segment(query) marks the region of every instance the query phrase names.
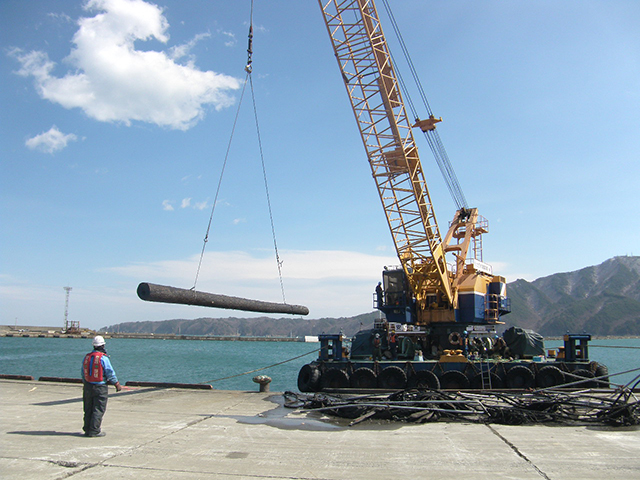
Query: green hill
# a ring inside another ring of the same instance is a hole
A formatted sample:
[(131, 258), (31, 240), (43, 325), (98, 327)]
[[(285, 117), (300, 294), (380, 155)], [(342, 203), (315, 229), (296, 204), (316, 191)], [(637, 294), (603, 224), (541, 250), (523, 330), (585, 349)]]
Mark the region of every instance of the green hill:
[(342, 331), (345, 335), (352, 336), (362, 328), (372, 328), (375, 319), (379, 316), (378, 311), (351, 317), (311, 319), (291, 318), (271, 318), (267, 317), (249, 318), (201, 318), (193, 320), (178, 319), (150, 322), (129, 322), (103, 327), (102, 331), (129, 333), (178, 334), (187, 335), (239, 336), (254, 336), (293, 337), (317, 335), (323, 333), (337, 333)]
[(561, 335), (567, 332), (587, 332), (598, 336), (613, 335), (640, 335), (640, 257), (623, 256), (610, 259), (599, 265), (584, 268), (575, 272), (560, 273), (538, 279), (532, 282), (518, 280), (509, 284), (508, 291), (512, 304), (512, 313), (503, 318), (508, 325), (516, 325), (532, 329), (546, 336)]
[[(558, 336), (570, 331), (574, 333), (586, 332), (600, 336), (613, 336), (640, 335), (640, 257), (620, 256), (608, 260), (601, 264), (566, 273), (559, 273), (530, 282), (521, 279), (508, 284), (508, 293), (512, 303), (512, 313), (504, 317), (505, 327), (516, 326), (534, 330), (546, 336)], [(301, 336), (341, 332), (350, 337), (362, 328), (370, 328), (380, 313), (372, 312), (352, 317), (311, 319), (289, 318), (201, 318), (193, 320), (178, 319), (153, 322), (129, 322), (105, 327), (101, 330), (130, 333), (182, 334), (186, 335)]]

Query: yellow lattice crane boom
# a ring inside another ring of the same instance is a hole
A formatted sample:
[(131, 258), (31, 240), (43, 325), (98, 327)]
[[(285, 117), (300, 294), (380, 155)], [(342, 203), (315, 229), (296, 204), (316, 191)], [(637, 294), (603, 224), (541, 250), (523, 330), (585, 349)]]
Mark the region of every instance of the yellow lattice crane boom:
[[(455, 322), (458, 309), (459, 292), (465, 288), (475, 294), (480, 290), (486, 290), (489, 283), (496, 281), (487, 269), (476, 268), (479, 263), (468, 265), (466, 261), (469, 252), (481, 260), (481, 235), (487, 231), (486, 220), (479, 216), (476, 209), (462, 208), (458, 210), (444, 239), (439, 230), (412, 129), (418, 128), (425, 132), (432, 132), (440, 120), (431, 114), (428, 119), (411, 122), (407, 114), (399, 83), (374, 2), (370, 0), (319, 0), (327, 28), (353, 110), (404, 275), (412, 295), (411, 314), (414, 318), (406, 323), (428, 324), (435, 322)], [(454, 266), (447, 265), (447, 253), (454, 257)], [(394, 297), (385, 284), (389, 302)], [(499, 318), (497, 312), (482, 316)], [(388, 301), (386, 307), (393, 308)]]

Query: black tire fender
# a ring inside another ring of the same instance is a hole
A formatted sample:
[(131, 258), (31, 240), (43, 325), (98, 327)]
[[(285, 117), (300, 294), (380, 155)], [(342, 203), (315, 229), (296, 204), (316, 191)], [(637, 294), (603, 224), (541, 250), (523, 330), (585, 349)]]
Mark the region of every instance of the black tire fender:
[(468, 377), (462, 372), (457, 370), (450, 370), (443, 373), (439, 378), (440, 384), (442, 389), (453, 389), (457, 390), (469, 388), (470, 384)]
[(313, 392), (317, 391), (319, 384), (321, 375), (319, 370), (316, 366), (309, 364), (305, 364), (301, 369), (299, 373), (297, 382), (300, 392)]
[(417, 372), (409, 378), (408, 382), (408, 386), (411, 388), (423, 389), (426, 388), (434, 390), (440, 390), (440, 383), (436, 374), (431, 371), (427, 370), (422, 370)]
[(322, 375), (320, 382), (321, 390), (330, 389), (349, 388), (349, 376), (347, 372), (339, 368), (331, 368)]
[[(586, 379), (590, 379), (594, 378), (594, 373), (589, 370), (585, 369), (577, 369), (571, 372), (573, 376), (569, 379), (567, 383), (577, 382), (581, 379), (575, 377), (575, 376), (582, 377)], [(586, 380), (582, 382), (571, 386), (573, 387), (578, 388), (593, 388), (597, 387), (597, 382), (590, 380)]]
[(591, 366), (594, 372), (595, 376), (600, 378), (596, 381), (598, 388), (609, 388), (609, 371), (607, 366), (596, 362), (592, 362)]
[(361, 367), (356, 369), (350, 377), (350, 386), (353, 388), (371, 389), (377, 387), (377, 377), (374, 371), (367, 367)]
[(400, 367), (394, 366), (388, 366), (382, 370), (378, 378), (378, 383), (380, 388), (398, 390), (404, 389), (407, 384), (407, 377), (405, 372)]
[[(504, 382), (498, 374), (491, 372), (490, 375), (490, 381), (485, 375), (484, 384), (484, 388), (487, 389), (490, 387), (492, 389), (500, 389), (504, 387)], [(483, 389), (483, 374), (477, 374), (470, 380), (470, 387), (473, 389)]]
[(512, 389), (527, 389), (535, 387), (535, 376), (532, 370), (523, 365), (515, 365), (507, 371), (505, 379), (507, 388)]
[(565, 383), (565, 376), (563, 372), (557, 367), (552, 365), (547, 365), (540, 369), (536, 376), (536, 385), (541, 388), (546, 388), (556, 386)]

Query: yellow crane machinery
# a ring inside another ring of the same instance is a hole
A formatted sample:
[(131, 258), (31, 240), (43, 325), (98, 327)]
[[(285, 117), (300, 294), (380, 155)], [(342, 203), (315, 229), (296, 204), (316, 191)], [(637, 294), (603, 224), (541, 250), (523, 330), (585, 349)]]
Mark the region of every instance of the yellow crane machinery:
[[(442, 120), (434, 116), (423, 95), (428, 114), (424, 120), (419, 119), (409, 98), (414, 121), (409, 119), (400, 87), (403, 83), (395, 70), (374, 2), (370, 0), (318, 0), (348, 94), (401, 265), (397, 268), (385, 268), (374, 297), (376, 307), (385, 314), (371, 329), (361, 330), (347, 343), (341, 334), (321, 334), (319, 358), (302, 367), (298, 376), (298, 388), (303, 392), (325, 391), (345, 388), (399, 390), (406, 388), (453, 389), (526, 389), (559, 385), (574, 378), (593, 377), (594, 373), (606, 378), (606, 367), (589, 361), (587, 345), (590, 335), (566, 335), (564, 353), (557, 358), (545, 358), (542, 338), (536, 334), (511, 327), (500, 338), (495, 330), (501, 315), (510, 311), (504, 278), (493, 274), (490, 266), (482, 262), (482, 235), (488, 231), (487, 221), (473, 208), (468, 207), (436, 131), (436, 124)], [(444, 237), (439, 230), (413, 133), (415, 127), (423, 131), (458, 209)], [(386, 0), (382, 0), (395, 27), (395, 21)], [(581, 386), (593, 385), (588, 378)]]
[(508, 311), (504, 278), (493, 275), (490, 267), (482, 262), (482, 234), (487, 232), (487, 221), (477, 213), (477, 209), (463, 206), (457, 211), (444, 238), (438, 226), (413, 133), (415, 127), (428, 134), (434, 131), (440, 119), (430, 115), (425, 119), (409, 119), (396, 73), (374, 2), (370, 0), (319, 0), (327, 28), (352, 107), (401, 265), (401, 269), (386, 270), (383, 275), (384, 282), (383, 295), (378, 297), (377, 306), (390, 320), (421, 325), (436, 323), (497, 323), (500, 315)]

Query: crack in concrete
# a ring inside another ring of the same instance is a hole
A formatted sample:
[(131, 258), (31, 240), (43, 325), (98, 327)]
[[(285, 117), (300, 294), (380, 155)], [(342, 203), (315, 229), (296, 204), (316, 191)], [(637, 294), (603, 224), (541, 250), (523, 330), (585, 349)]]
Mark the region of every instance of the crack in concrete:
[(516, 446), (508, 440), (490, 425), (486, 424), (487, 428), (495, 435), (499, 438), (507, 445), (521, 458), (531, 466), (540, 476), (546, 480), (551, 480), (549, 476), (538, 467), (519, 450), (517, 446)]
[(85, 471), (97, 465), (97, 464), (90, 463), (88, 464), (79, 462), (58, 460), (59, 461), (49, 460), (45, 460), (48, 462), (60, 466), (67, 468), (77, 468), (79, 469), (71, 472), (66, 473), (58, 478), (63, 479), (68, 478), (77, 474)]

